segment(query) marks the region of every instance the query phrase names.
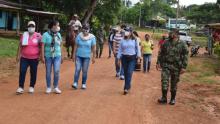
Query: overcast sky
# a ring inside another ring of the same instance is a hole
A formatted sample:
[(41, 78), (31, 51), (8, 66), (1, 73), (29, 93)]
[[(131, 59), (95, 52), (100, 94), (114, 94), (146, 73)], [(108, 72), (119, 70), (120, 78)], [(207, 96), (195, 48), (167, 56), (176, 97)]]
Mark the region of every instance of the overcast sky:
[[(196, 4), (200, 5), (205, 3), (206, 2), (215, 2), (218, 0), (180, 0), (180, 5), (186, 5), (187, 6), (192, 4)], [(138, 0), (131, 0), (134, 5), (136, 3), (140, 1)]]

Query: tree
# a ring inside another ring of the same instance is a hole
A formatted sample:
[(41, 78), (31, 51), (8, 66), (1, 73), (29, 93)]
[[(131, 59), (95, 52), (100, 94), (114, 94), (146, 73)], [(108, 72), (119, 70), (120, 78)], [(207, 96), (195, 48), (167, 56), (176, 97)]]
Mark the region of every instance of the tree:
[(94, 11), (97, 4), (97, 0), (91, 0), (90, 2), (90, 6), (89, 7), (84, 15), (82, 23), (84, 24), (88, 23), (88, 22), (92, 15)]

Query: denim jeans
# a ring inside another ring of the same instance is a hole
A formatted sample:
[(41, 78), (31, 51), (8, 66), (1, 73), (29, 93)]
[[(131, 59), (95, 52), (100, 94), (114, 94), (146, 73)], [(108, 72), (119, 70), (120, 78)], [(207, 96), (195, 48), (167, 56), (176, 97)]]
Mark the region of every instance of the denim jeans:
[(124, 70), (122, 65), (118, 65), (118, 61), (120, 61), (120, 58), (119, 60), (116, 56), (115, 59), (115, 63), (116, 73), (119, 74), (120, 72), (120, 76), (124, 76)]
[(78, 82), (80, 75), (81, 70), (82, 72), (82, 84), (86, 84), (87, 79), (87, 75), (90, 61), (90, 58), (85, 58), (77, 56), (76, 57), (75, 68), (74, 83), (78, 83)]
[(45, 57), (46, 72), (46, 76), (47, 88), (51, 88), (51, 75), (52, 69), (53, 67), (54, 77), (53, 84), (54, 88), (57, 88), (58, 86), (60, 71), (61, 61), (61, 57), (59, 56), (57, 57)]
[(38, 63), (39, 63), (38, 59), (31, 59), (21, 58), (20, 62), (20, 66), (19, 81), (19, 87), (24, 88), (25, 79), (27, 70), (30, 65), (30, 87), (34, 87), (36, 82), (37, 72)]
[(124, 90), (129, 90), (131, 87), (131, 81), (133, 73), (134, 69), (135, 71), (136, 56), (137, 55), (131, 56), (127, 56), (123, 55), (122, 58), (122, 65), (124, 69), (125, 81)]
[(109, 56), (111, 56), (113, 49), (113, 41), (109, 41), (108, 43), (109, 49)]
[(151, 58), (152, 54), (144, 54), (143, 57), (143, 68), (145, 73), (147, 69), (148, 72), (150, 69), (151, 62)]

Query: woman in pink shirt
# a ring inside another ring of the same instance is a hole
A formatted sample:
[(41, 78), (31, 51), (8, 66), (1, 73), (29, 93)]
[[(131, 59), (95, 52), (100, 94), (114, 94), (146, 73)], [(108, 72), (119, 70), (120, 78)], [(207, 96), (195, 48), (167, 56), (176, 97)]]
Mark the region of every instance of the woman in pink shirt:
[(23, 34), (20, 39), (20, 42), (17, 55), (16, 61), (19, 62), (20, 60), (20, 64), (19, 83), (19, 87), (16, 92), (18, 94), (22, 94), (24, 91), (24, 85), (26, 74), (28, 67), (30, 67), (30, 82), (29, 93), (34, 93), (34, 88), (36, 81), (37, 74), (37, 70), (40, 54), (41, 41), (42, 37), (40, 33), (35, 32), (35, 22), (33, 21), (29, 21), (28, 24), (28, 31), (23, 33)]

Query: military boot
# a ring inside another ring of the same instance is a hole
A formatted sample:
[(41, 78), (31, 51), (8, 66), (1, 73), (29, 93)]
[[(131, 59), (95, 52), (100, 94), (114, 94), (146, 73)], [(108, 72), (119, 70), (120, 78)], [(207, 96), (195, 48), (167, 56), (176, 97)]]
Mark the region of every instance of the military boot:
[(171, 94), (171, 99), (169, 104), (171, 105), (175, 105), (175, 103), (176, 91), (172, 91)]
[(162, 98), (158, 99), (158, 103), (163, 104), (167, 104), (167, 90), (162, 90)]

